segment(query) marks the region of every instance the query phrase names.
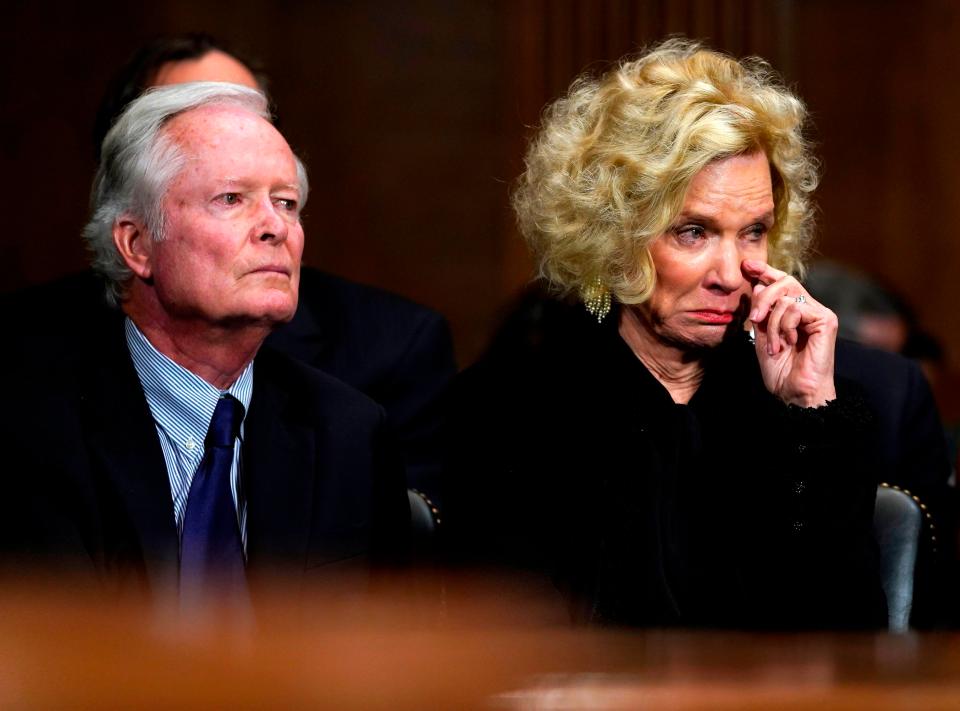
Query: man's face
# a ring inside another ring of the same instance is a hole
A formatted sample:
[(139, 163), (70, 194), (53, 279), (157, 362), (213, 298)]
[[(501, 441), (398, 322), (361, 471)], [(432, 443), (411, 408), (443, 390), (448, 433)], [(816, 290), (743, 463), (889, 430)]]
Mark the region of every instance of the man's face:
[(300, 195), (295, 159), (285, 140), (270, 123), (237, 107), (207, 106), (174, 117), (164, 130), (186, 155), (185, 168), (171, 182), (162, 202), (165, 219), (165, 239), (149, 244), (150, 275), (160, 307), (171, 319), (194, 320), (225, 326), (255, 324), (271, 325), (291, 319), (296, 309), (304, 234), (299, 218)]

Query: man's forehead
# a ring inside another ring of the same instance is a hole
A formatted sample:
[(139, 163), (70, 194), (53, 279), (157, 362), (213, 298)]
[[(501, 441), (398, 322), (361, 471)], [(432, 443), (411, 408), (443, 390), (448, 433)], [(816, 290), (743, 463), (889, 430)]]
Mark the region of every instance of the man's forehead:
[(236, 158), (240, 160), (257, 163), (270, 157), (288, 159), (293, 163), (294, 156), (286, 140), (269, 121), (242, 107), (216, 104), (198, 107), (177, 115), (164, 126), (164, 132), (188, 154)]
[(215, 137), (217, 134), (237, 132), (241, 133), (260, 132), (279, 135), (275, 128), (266, 120), (252, 111), (241, 106), (229, 104), (208, 104), (182, 112), (168, 121), (164, 127), (164, 131), (177, 140), (199, 136)]
[(295, 157), (287, 142), (271, 123), (245, 108), (228, 105), (208, 105), (184, 112), (171, 119), (163, 129), (185, 155), (186, 161), (175, 180), (177, 184), (184, 180), (199, 178), (205, 181), (213, 179), (220, 183), (242, 184), (266, 182), (297, 188), (300, 183)]

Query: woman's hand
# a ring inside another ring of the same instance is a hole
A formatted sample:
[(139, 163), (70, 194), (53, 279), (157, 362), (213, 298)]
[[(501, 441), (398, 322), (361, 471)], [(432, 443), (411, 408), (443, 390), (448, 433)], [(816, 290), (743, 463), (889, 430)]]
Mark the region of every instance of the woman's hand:
[(834, 354), (838, 323), (835, 313), (813, 299), (795, 278), (758, 260), (744, 260), (741, 265), (744, 275), (754, 283), (749, 318), (754, 324), (756, 351), (766, 389), (785, 402), (803, 407), (819, 407), (836, 398), (834, 383)]

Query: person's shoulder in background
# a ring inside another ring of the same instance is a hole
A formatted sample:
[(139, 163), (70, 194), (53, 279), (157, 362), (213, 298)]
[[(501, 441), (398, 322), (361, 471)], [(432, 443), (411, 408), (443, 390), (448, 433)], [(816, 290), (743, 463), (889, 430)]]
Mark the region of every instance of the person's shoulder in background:
[(387, 413), (388, 426), (403, 459), (409, 487), (418, 489), (436, 503), (441, 497), (439, 477), (441, 466), (440, 440), (444, 417), (446, 392), (456, 371), (451, 333), (445, 318), (438, 312), (381, 289), (356, 283), (328, 273), (306, 267), (301, 270), (300, 301), (294, 320), (281, 327), (268, 338), (267, 344), (330, 374), (363, 392), (384, 407)]
[(957, 492), (949, 483), (952, 471), (944, 430), (930, 386), (917, 362), (897, 354), (839, 338), (835, 354), (835, 374), (859, 384), (877, 419), (876, 460), (880, 468), (876, 480), (907, 491), (923, 505), (924, 518), (915, 584), (912, 624), (922, 627), (943, 624), (957, 624), (953, 591), (958, 589), (956, 538), (957, 528)]
[(107, 304), (104, 284), (91, 269), (59, 278), (51, 282), (27, 287), (0, 295), (0, 310), (3, 314), (6, 333), (4, 348), (0, 350), (0, 357), (8, 367), (14, 367), (20, 372), (54, 372), (57, 365), (82, 346), (90, 346), (121, 318), (121, 312)]
[(918, 365), (905, 357), (838, 338), (835, 356), (835, 375), (857, 382), (862, 388), (877, 417), (881, 438), (878, 444), (885, 467), (883, 477), (886, 482), (908, 487), (946, 486), (951, 470), (944, 433), (930, 387)]
[(389, 394), (391, 384), (407, 377), (406, 369), (413, 368), (449, 378), (455, 371), (452, 343), (448, 323), (438, 312), (385, 290), (361, 284), (315, 269), (304, 267), (301, 272), (300, 302), (294, 319), (269, 336), (269, 344), (333, 375), (365, 392), (379, 402), (385, 404), (378, 395)]

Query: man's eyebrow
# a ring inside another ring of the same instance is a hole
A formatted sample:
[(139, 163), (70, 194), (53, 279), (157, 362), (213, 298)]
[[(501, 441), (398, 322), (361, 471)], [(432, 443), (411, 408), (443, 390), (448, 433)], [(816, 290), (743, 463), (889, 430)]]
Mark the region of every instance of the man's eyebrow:
[(244, 187), (249, 185), (252, 181), (229, 176), (218, 178), (218, 183), (223, 186), (232, 187)]
[[(217, 180), (219, 186), (229, 188), (233, 187), (238, 188), (246, 188), (258, 181), (251, 179), (247, 179), (232, 177), (222, 177)], [(272, 190), (279, 189), (296, 191), (299, 195), (300, 187), (299, 183), (292, 182), (290, 183), (279, 183), (270, 185)]]

